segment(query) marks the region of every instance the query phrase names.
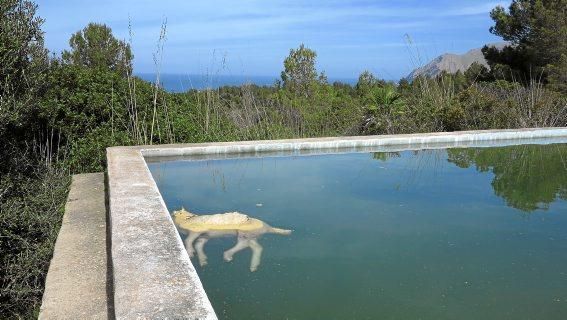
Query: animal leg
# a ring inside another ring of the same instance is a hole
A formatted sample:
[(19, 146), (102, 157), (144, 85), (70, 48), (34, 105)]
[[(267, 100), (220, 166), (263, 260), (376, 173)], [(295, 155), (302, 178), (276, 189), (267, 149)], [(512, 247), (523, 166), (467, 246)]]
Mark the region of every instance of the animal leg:
[(250, 267), (250, 271), (252, 272), (256, 271), (261, 261), (261, 256), (263, 248), (255, 239), (251, 239), (250, 241), (249, 239), (249, 245), (252, 250), (252, 255)]
[(209, 239), (204, 237), (203, 237), (196, 239), (195, 247), (199, 262), (202, 267), (206, 265), (207, 265), (207, 257), (204, 251), (204, 246)]
[(246, 238), (238, 237), (237, 242), (234, 247), (231, 248), (225, 251), (223, 255), (224, 260), (228, 262), (232, 261), (233, 257), (234, 254), (248, 247), (249, 246), (249, 242)]
[(194, 256), (195, 252), (193, 247), (193, 243), (201, 234), (202, 233), (194, 232), (189, 232), (189, 235), (186, 237), (185, 242), (185, 247), (187, 251), (190, 258), (191, 258)]

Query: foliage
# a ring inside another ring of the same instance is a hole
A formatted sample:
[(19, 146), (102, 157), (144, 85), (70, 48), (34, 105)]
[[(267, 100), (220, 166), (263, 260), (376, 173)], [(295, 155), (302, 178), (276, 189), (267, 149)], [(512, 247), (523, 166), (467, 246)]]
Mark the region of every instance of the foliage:
[(0, 2), (0, 144), (3, 149), (0, 153), (0, 174), (10, 171), (19, 166), (19, 158), (16, 151), (25, 148), (34, 137), (33, 132), (30, 127), (37, 128), (38, 125), (34, 117), (37, 107), (37, 97), (45, 88), (45, 70), (47, 66), (47, 52), (43, 46), (43, 33), (40, 28), (43, 20), (35, 16), (37, 6), (29, 1), (7, 0)]
[[(311, 92), (311, 87), (317, 80), (317, 71), (315, 65), (317, 55), (316, 52), (308, 48), (303, 44), (302, 44), (296, 49), (291, 49), (289, 54), (284, 61), (284, 69), (281, 74), (281, 78), (283, 83), (284, 88), (299, 95), (308, 96)], [(325, 78), (323, 74), (321, 78)]]
[(555, 61), (549, 65), (549, 77), (548, 75), (549, 88), (558, 92), (560, 92), (564, 95), (567, 95), (567, 53), (562, 53), (561, 58), (557, 61)]
[(510, 76), (523, 81), (540, 78), (545, 82), (550, 81), (554, 83), (562, 80), (549, 75), (563, 75), (567, 73), (564, 63), (559, 63), (567, 51), (567, 0), (513, 0), (508, 9), (498, 6), (491, 11), (490, 15), (496, 25), (490, 28), (490, 32), (501, 37), (505, 40), (511, 42), (511, 46), (506, 46), (502, 51), (495, 48), (484, 47), (483, 52), (492, 68), (501, 69), (500, 74), (510, 80)]
[(558, 199), (567, 200), (567, 176), (563, 174), (557, 174), (566, 171), (564, 159), (567, 159), (567, 144), (556, 144), (550, 150), (544, 151), (544, 146), (538, 145), (528, 145), (512, 146), (501, 148), (484, 148), (448, 149), (449, 161), (462, 168), (467, 168), (473, 166), (480, 172), (492, 172), (494, 176), (492, 183), (495, 194), (503, 198), (509, 206), (528, 212), (540, 209), (546, 210), (552, 202)]
[(469, 85), (476, 82), (485, 82), (493, 80), (492, 76), (489, 69), (483, 65), (477, 62), (473, 62), (469, 68), (465, 71), (463, 75), (466, 80), (466, 83)]
[(554, 127), (567, 125), (567, 97), (547, 89), (537, 82), (533, 82), (525, 87), (518, 84), (504, 81), (499, 81), (491, 83), (481, 83), (473, 85), (459, 94), (457, 106), (462, 112), (463, 116), (456, 129), (524, 128), (529, 127)]
[(133, 144), (130, 138), (125, 131), (113, 131), (111, 127), (108, 125), (102, 125), (91, 131), (85, 135), (73, 140), (70, 147), (69, 155), (64, 164), (72, 172), (100, 172), (105, 171), (106, 165), (106, 148), (114, 146), (121, 146)]
[(122, 78), (119, 74), (98, 68), (87, 68), (53, 62), (50, 68), (48, 78), (50, 84), (49, 89), (45, 92), (38, 116), (45, 120), (49, 127), (53, 128), (59, 133), (63, 143), (85, 135), (102, 125), (113, 121), (116, 128), (125, 128), (127, 123), (127, 113), (124, 107), (128, 91), (127, 81)]
[(438, 77), (434, 79), (419, 77), (412, 82), (409, 90), (405, 91), (406, 101), (408, 107), (403, 119), (396, 133), (425, 132), (448, 131), (454, 130), (451, 124), (451, 117), (454, 106), (454, 100), (458, 91), (462, 86), (462, 75), (455, 76), (443, 73)]
[(484, 67), (472, 65), (473, 70), (468, 70), (463, 74), (459, 73), (451, 75), (445, 73), (434, 79), (419, 77), (411, 83), (395, 86), (388, 85), (369, 91), (362, 100), (365, 111), (364, 119), (361, 124), (361, 133), (368, 134), (401, 133), (488, 129), (501, 128), (554, 127), (567, 125), (567, 97), (546, 87), (542, 83), (534, 81), (525, 85), (503, 80), (493, 81)]
[(110, 28), (104, 24), (90, 23), (83, 30), (79, 31), (72, 35), (69, 41), (71, 51), (65, 50), (62, 55), (63, 61), (68, 64), (96, 69), (99, 68), (114, 71), (123, 75), (132, 74), (132, 65), (133, 55), (130, 48), (130, 45), (123, 41), (118, 40), (113, 36)]
[(3, 318), (37, 318), (46, 276), (54, 245), (60, 226), (70, 178), (65, 174), (41, 167), (42, 171), (30, 175), (15, 177), (4, 177), (0, 183), (0, 188), (4, 193), (0, 195), (0, 255), (0, 313)]
[(359, 75), (357, 83), (355, 87), (356, 91), (359, 96), (367, 95), (369, 91), (378, 86), (382, 86), (387, 85), (385, 81), (377, 78), (369, 71), (365, 70)]
[(406, 105), (401, 94), (393, 84), (381, 85), (376, 85), (377, 84), (368, 89), (363, 99), (365, 114), (361, 130), (364, 133), (372, 132), (389, 133), (394, 133), (399, 123), (400, 118), (406, 111)]

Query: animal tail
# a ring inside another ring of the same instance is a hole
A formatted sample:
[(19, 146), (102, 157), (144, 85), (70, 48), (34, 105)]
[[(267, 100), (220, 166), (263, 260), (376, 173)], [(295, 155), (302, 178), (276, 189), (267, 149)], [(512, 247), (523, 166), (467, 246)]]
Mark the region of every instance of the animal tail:
[(270, 231), (275, 234), (286, 235), (288, 235), (292, 233), (292, 230), (283, 229), (279, 228), (271, 227), (271, 229)]

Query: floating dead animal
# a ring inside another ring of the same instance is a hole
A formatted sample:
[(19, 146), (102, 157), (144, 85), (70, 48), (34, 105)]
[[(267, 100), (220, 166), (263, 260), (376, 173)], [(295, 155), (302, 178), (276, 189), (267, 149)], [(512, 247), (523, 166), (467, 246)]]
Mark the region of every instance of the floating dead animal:
[(173, 218), (176, 225), (182, 233), (188, 234), (184, 244), (190, 257), (193, 257), (196, 251), (200, 265), (203, 266), (207, 264), (207, 257), (204, 251), (204, 246), (208, 239), (227, 236), (237, 236), (237, 242), (235, 246), (225, 251), (223, 255), (225, 261), (231, 261), (234, 254), (246, 248), (250, 247), (252, 251), (252, 256), (250, 266), (250, 271), (256, 271), (261, 261), (262, 247), (257, 240), (262, 234), (269, 233), (284, 235), (288, 235), (293, 231), (272, 227), (258, 219), (252, 218), (239, 212), (230, 212), (217, 214), (199, 215), (189, 212), (183, 208), (173, 212)]

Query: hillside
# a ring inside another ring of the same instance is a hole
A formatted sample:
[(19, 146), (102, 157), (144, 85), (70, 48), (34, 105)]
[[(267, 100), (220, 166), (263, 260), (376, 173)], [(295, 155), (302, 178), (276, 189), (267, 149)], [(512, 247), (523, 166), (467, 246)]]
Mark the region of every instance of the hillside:
[[(455, 73), (459, 71), (463, 72), (471, 66), (475, 62), (479, 63), (487, 67), (489, 67), (482, 53), (481, 48), (474, 48), (463, 54), (446, 53), (437, 57), (425, 65), (413, 70), (405, 79), (411, 80), (418, 76), (423, 75), (427, 77), (435, 77), (443, 71), (446, 71), (450, 73)], [(499, 43), (491, 43), (490, 46), (494, 46), (501, 48), (505, 46), (506, 42), (501, 42)]]

